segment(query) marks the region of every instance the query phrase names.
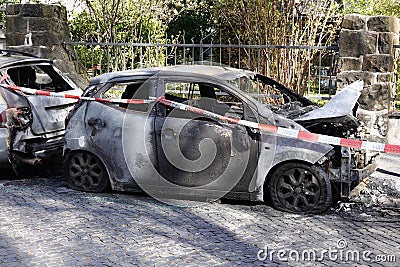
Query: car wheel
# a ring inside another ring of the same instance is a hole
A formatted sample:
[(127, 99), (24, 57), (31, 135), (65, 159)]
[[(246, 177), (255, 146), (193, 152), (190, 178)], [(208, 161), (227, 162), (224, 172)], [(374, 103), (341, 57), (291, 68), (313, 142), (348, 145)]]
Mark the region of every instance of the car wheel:
[(66, 162), (65, 174), (67, 183), (70, 188), (77, 190), (91, 192), (103, 192), (107, 191), (110, 187), (110, 181), (107, 173), (103, 164), (97, 157), (92, 154), (88, 152), (81, 151), (79, 152), (73, 152), (68, 155)]
[(267, 188), (270, 199), (276, 209), (297, 213), (321, 213), (330, 207), (332, 203), (332, 188), (328, 177), (323, 171), (314, 166), (310, 166), (300, 163), (287, 163), (277, 168), (270, 177)]

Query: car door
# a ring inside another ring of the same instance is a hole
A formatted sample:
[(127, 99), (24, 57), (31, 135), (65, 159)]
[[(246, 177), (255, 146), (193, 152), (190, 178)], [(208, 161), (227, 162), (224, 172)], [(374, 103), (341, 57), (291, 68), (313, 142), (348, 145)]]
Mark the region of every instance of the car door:
[[(138, 189), (137, 185), (146, 184), (155, 184), (158, 180), (154, 174), (154, 142), (152, 142), (154, 130), (154, 120), (151, 115), (152, 111), (152, 103), (141, 104), (107, 103), (97, 101), (88, 102), (84, 121), (87, 136), (94, 153), (100, 158), (108, 169), (110, 176), (112, 182), (116, 185), (115, 189)], [(146, 99), (155, 94), (153, 88), (155, 84), (153, 80), (148, 80), (147, 82), (139, 81), (121, 81), (107, 84), (95, 97), (106, 99)]]
[[(62, 92), (74, 95), (79, 95), (83, 92), (51, 64), (46, 64), (36, 64), (17, 66), (11, 67), (7, 69), (7, 74), (10, 76), (9, 83), (14, 84), (18, 86), (53, 92)], [(62, 134), (65, 128), (65, 119), (68, 113), (76, 102), (76, 99), (59, 98), (37, 95), (30, 95), (26, 94), (25, 97), (28, 100), (32, 115), (31, 130), (34, 135), (53, 134)]]
[[(166, 193), (190, 195), (198, 195), (216, 198), (221, 197), (234, 188), (239, 191), (246, 191), (250, 180), (255, 171), (257, 152), (257, 144), (256, 139), (252, 132), (246, 127), (236, 124), (225, 123), (199, 114), (170, 107), (158, 103), (155, 124), (157, 143), (157, 157), (161, 179), (160, 186), (167, 188)], [(238, 119), (243, 119), (251, 115), (254, 120), (254, 113), (248, 110), (245, 103), (238, 97), (225, 91), (223, 86), (199, 79), (163, 78), (159, 83), (166, 99), (213, 112), (217, 114)]]

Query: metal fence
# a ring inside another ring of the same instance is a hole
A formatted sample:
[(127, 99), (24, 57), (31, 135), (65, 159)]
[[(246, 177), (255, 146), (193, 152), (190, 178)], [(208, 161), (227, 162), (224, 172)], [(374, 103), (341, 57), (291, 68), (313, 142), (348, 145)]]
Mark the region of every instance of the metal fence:
[(67, 49), (86, 78), (90, 78), (106, 72), (157, 66), (164, 66), (182, 64), (204, 64), (221, 65), (256, 71), (264, 74), (311, 98), (324, 99), (329, 99), (331, 95), (335, 93), (336, 87), (337, 46), (294, 46), (272, 45), (233, 44), (229, 42), (225, 44), (205, 43), (147, 43), (143, 42), (135, 43), (115, 43), (69, 42), (65, 44)]

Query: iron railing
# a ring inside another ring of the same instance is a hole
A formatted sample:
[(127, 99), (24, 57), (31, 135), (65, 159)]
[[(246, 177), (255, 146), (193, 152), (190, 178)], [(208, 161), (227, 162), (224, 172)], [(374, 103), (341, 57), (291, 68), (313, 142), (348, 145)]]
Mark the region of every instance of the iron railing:
[(306, 94), (309, 98), (328, 99), (335, 93), (336, 85), (337, 46), (295, 46), (273, 45), (231, 44), (202, 43), (202, 41), (198, 44), (193, 43), (147, 43), (143, 42), (133, 43), (121, 43), (69, 42), (65, 45), (86, 78), (91, 78), (105, 72), (156, 66), (164, 66), (182, 64), (193, 64), (198, 62), (216, 65), (222, 65), (260, 72), (289, 86), (294, 90)]

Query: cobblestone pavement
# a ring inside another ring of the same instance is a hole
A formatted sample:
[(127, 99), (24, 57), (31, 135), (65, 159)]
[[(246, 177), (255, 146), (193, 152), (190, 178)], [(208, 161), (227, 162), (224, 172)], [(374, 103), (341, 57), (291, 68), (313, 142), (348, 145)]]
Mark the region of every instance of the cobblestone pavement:
[[(378, 208), (362, 211), (336, 212), (333, 208), (328, 214), (308, 216), (279, 212), (266, 205), (242, 203), (202, 203), (192, 202), (187, 206), (175, 206), (164, 204), (144, 195), (114, 193), (106, 194), (91, 194), (68, 190), (60, 177), (19, 180), (8, 180), (4, 176), (0, 183), (0, 266), (214, 266), (305, 266), (400, 266), (400, 211), (394, 207), (383, 212)], [(392, 166), (398, 167), (400, 156), (383, 156), (384, 163), (373, 177), (378, 180), (381, 176), (387, 179), (400, 179)]]

